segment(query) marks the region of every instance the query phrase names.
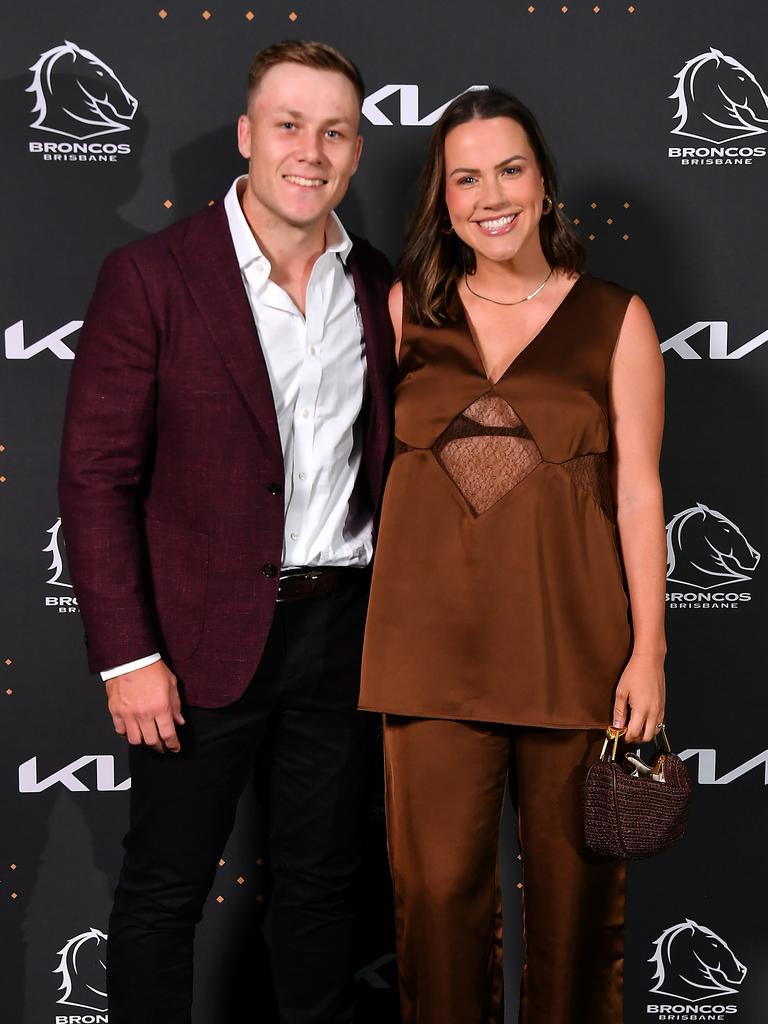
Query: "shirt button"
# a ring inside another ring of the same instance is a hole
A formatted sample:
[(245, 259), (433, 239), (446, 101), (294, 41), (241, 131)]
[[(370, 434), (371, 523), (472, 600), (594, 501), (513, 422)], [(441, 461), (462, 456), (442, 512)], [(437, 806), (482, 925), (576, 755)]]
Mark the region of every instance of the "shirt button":
[(267, 489), (270, 494), (277, 496), (281, 495), (283, 492), (283, 487), (280, 483), (272, 482), (267, 485)]
[(306, 480), (307, 476), (308, 475), (304, 472), (299, 472), (298, 476), (301, 481)]
[(295, 532), (291, 532), (290, 536), (292, 540), (296, 541), (297, 540), (299, 539), (299, 534)]
[(316, 354), (316, 347), (313, 345), (309, 347), (309, 352), (312, 356)]
[(303, 418), (308, 418), (310, 414), (310, 413), (309, 409), (304, 409), (301, 414)]
[(262, 574), (266, 577), (272, 577), (276, 576), (278, 571), (276, 566), (272, 563), (265, 563), (262, 568)]

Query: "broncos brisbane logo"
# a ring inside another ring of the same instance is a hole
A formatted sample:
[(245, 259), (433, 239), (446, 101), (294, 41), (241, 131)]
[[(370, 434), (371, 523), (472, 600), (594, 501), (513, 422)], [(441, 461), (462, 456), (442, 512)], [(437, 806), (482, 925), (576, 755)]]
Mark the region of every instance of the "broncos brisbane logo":
[(34, 112), (37, 116), (31, 127), (78, 140), (83, 140), (99, 136), (128, 130), (138, 107), (138, 102), (124, 87), (112, 69), (91, 52), (68, 41), (45, 52), (30, 69), (33, 73), (33, 83), (27, 90), (35, 95)]
[(738, 527), (721, 513), (698, 502), (696, 505), (676, 514), (666, 527), (667, 541), (667, 579), (706, 591), (733, 583), (750, 579), (760, 560), (760, 554), (749, 542)]
[(57, 967), (52, 973), (61, 975), (60, 996), (56, 1003), (63, 1005), (74, 1006), (100, 1012), (106, 1011), (107, 1005), (105, 956), (106, 956), (107, 935), (91, 926), (89, 930), (69, 939), (58, 953), (60, 959)]
[(747, 973), (747, 968), (739, 962), (726, 942), (710, 929), (687, 918), (685, 921), (667, 928), (655, 942), (655, 952), (649, 961), (656, 965), (655, 984), (651, 991), (683, 1000), (691, 1004), (738, 991), (734, 986), (741, 985)]
[(712, 49), (689, 60), (677, 75), (678, 86), (670, 98), (678, 101), (676, 116), (680, 120), (672, 133), (706, 141), (717, 145), (768, 132), (768, 97), (752, 73), (738, 61), (716, 49)]

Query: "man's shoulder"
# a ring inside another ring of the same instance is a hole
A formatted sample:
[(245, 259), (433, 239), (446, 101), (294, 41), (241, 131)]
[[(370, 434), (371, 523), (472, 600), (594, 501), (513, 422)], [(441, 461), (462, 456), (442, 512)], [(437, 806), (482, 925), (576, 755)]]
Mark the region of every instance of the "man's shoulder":
[(156, 266), (167, 261), (173, 251), (184, 246), (188, 238), (209, 233), (221, 227), (221, 223), (225, 216), (223, 208), (223, 201), (217, 201), (209, 207), (186, 217), (165, 228), (112, 250), (106, 258), (105, 263), (118, 264), (132, 263), (139, 268)]
[(391, 264), (385, 254), (375, 247), (366, 239), (350, 232), (350, 237), (353, 243), (349, 256), (354, 260), (362, 274), (385, 278), (389, 282), (392, 278), (393, 273)]

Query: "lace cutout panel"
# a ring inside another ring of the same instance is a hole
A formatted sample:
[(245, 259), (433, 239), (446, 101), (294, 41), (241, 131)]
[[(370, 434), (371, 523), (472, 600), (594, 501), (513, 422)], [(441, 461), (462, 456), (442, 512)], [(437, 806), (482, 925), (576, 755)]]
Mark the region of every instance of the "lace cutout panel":
[(590, 495), (597, 504), (601, 507), (607, 518), (613, 522), (615, 518), (614, 513), (607, 452), (579, 456), (562, 463), (563, 468), (567, 471), (576, 486)]
[[(432, 451), (438, 462), (461, 493), (473, 514), (477, 516), (488, 510), (527, 477), (543, 460), (539, 449), (528, 429), (515, 410), (504, 399), (494, 394), (487, 394), (478, 399), (453, 420), (432, 446)], [(593, 453), (575, 457), (560, 464), (577, 488), (589, 495), (601, 508), (609, 520), (615, 521), (607, 453)], [(416, 449), (395, 437), (394, 457)]]
[(433, 451), (439, 463), (461, 493), (475, 516), (480, 515), (491, 507), (529, 475), (542, 461), (541, 453), (527, 428), (513, 408), (499, 396), (491, 394), (482, 397), (473, 403), (449, 425), (433, 446)]

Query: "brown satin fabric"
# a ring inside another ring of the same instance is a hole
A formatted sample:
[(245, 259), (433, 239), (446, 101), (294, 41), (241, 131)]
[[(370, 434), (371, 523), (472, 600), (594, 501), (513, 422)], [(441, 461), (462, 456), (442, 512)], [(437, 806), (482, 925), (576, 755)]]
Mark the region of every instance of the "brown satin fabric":
[(580, 794), (586, 767), (598, 756), (603, 733), (594, 731), (522, 729), (476, 723), (394, 717), (385, 716), (386, 802), (390, 857), (394, 883), (403, 1024), (500, 1024), (502, 1019), (501, 938), (496, 864), (500, 816), (508, 770), (511, 795), (517, 807), (524, 874), (525, 959), (520, 1024), (623, 1024), (623, 946), (625, 863), (591, 854), (583, 844)]
[(609, 437), (607, 386), (611, 357), (631, 293), (585, 274), (576, 282), (551, 318), (495, 384), (489, 383), (460, 302), (456, 300), (456, 322), (438, 329), (405, 323), (396, 394), (396, 454), (385, 493), (366, 634), (360, 707), (392, 714), (577, 729), (598, 728), (609, 722), (613, 693), (631, 648), (628, 609), (607, 484)]

